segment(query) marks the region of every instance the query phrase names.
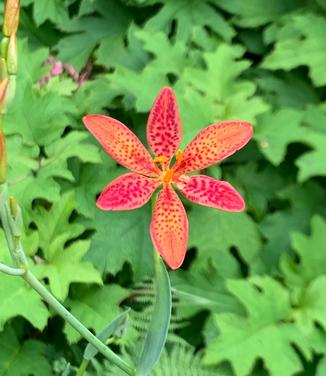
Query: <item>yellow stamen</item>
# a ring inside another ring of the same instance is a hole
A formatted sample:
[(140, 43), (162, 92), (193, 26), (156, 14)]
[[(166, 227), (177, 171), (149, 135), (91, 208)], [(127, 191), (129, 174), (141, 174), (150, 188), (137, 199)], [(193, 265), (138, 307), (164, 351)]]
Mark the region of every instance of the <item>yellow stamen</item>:
[(182, 160), (183, 156), (183, 152), (180, 150), (178, 150), (176, 154), (176, 161), (178, 162)]
[(168, 169), (165, 174), (163, 178), (163, 182), (166, 183), (170, 183), (172, 179), (174, 171), (172, 170), (174, 169)]
[(168, 157), (162, 156), (158, 156), (153, 159), (154, 163), (164, 163), (168, 161), (169, 159)]

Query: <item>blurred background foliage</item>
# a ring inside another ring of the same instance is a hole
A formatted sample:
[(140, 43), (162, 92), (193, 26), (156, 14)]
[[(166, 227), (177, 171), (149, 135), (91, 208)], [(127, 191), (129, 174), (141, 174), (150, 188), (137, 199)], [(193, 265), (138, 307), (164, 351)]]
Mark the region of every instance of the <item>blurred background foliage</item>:
[[(170, 272), (174, 296), (173, 320), (168, 341), (160, 362), (153, 372), (153, 376), (247, 376), (326, 375), (326, 208), (325, 204), (326, 142), (326, 0), (21, 0), (22, 8), (19, 33), (19, 62), (16, 96), (5, 118), (9, 158), (9, 187), (23, 208), (25, 225), (24, 243), (34, 272), (66, 306), (92, 330), (100, 330), (127, 305), (133, 308), (127, 333), (113, 345), (127, 358), (136, 358), (149, 318), (153, 299), (151, 242), (149, 237), (150, 205), (136, 211), (107, 213), (98, 211), (95, 206), (96, 196), (106, 184), (123, 171), (100, 148), (84, 129), (81, 118), (86, 113), (104, 113), (122, 120), (144, 141), (147, 114), (155, 97), (164, 84), (173, 86), (179, 102), (184, 131), (183, 146), (204, 126), (226, 119), (240, 119), (253, 122), (255, 130), (254, 140), (243, 150), (219, 165), (207, 169), (206, 174), (230, 181), (245, 197), (248, 209), (242, 214), (225, 213), (185, 203), (190, 220), (190, 239), (186, 262), (181, 270)], [(43, 303), (37, 295), (18, 278), (0, 274), (0, 374), (8, 376), (37, 376), (60, 375), (70, 362), (72, 376), (80, 362), (85, 342)], [(88, 375), (120, 375), (119, 371), (100, 357), (88, 368)], [(9, 262), (4, 237), (0, 232), (0, 260)]]

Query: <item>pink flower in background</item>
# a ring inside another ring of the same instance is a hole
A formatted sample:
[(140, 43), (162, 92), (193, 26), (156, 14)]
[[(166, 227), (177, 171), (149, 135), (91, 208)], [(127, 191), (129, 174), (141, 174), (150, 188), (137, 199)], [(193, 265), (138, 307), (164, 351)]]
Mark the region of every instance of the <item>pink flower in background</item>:
[[(151, 237), (155, 247), (166, 262), (173, 269), (180, 267), (185, 257), (188, 239), (188, 219), (182, 203), (175, 191), (175, 186), (189, 201), (221, 210), (238, 212), (244, 210), (245, 206), (243, 198), (229, 183), (203, 175), (188, 175), (193, 172), (201, 170), (226, 158), (247, 144), (253, 133), (251, 123), (240, 121), (225, 121), (211, 125), (201, 131), (190, 143), (183, 152), (178, 151), (181, 141), (182, 134), (180, 116), (176, 99), (172, 89), (165, 86), (160, 92), (152, 107), (147, 124), (147, 141), (155, 156), (153, 159), (134, 133), (118, 120), (102, 115), (86, 115), (83, 120), (87, 128), (95, 137), (110, 156), (131, 171), (119, 177), (110, 183), (102, 192), (97, 201), (97, 206), (103, 210), (130, 210), (138, 208), (147, 203), (154, 192), (158, 187), (162, 188), (156, 203), (150, 228)], [(171, 168), (170, 164), (175, 154), (175, 162)]]
[(50, 65), (51, 69), (48, 74), (41, 78), (39, 82), (41, 86), (47, 84), (51, 78), (60, 75), (64, 74), (66, 72), (69, 76), (73, 78), (74, 81), (78, 83), (78, 86), (80, 86), (87, 81), (91, 73), (93, 66), (91, 62), (92, 61), (88, 61), (85, 68), (80, 72), (76, 71), (73, 66), (69, 64), (65, 64), (59, 60), (57, 60), (54, 56), (50, 55), (44, 64)]

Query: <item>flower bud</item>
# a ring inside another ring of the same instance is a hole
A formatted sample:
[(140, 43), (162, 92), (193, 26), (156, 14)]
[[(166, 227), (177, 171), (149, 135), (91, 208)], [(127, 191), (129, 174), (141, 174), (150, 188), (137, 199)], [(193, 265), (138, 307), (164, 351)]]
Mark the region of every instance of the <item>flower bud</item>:
[(12, 76), (8, 76), (9, 78), (4, 100), (2, 105), (4, 106), (2, 107), (0, 107), (0, 110), (3, 112), (1, 113), (6, 113), (8, 108), (12, 102), (14, 98), (16, 89), (16, 76), (14, 75), (10, 75)]
[(0, 58), (0, 81), (4, 80), (8, 75), (7, 68), (6, 60), (4, 58)]
[(1, 184), (5, 182), (6, 178), (6, 174), (7, 158), (6, 148), (5, 139), (4, 135), (2, 131), (0, 131), (0, 182)]
[[(9, 200), (9, 215), (10, 213), (9, 220), (10, 225), (13, 235), (17, 237), (21, 237), (23, 229), (23, 221), (21, 209), (14, 197), (11, 196)], [(24, 254), (20, 255), (23, 259), (24, 258)], [(24, 264), (24, 260), (22, 263)]]
[(7, 90), (9, 81), (8, 77), (5, 77), (0, 83), (0, 113), (2, 112), (4, 105), (4, 104), (6, 97)]
[(9, 74), (13, 74), (12, 75), (17, 73), (17, 52), (16, 35), (14, 34), (10, 36), (7, 52), (7, 69)]
[(19, 19), (19, 6), (20, 1), (18, 0), (6, 0), (5, 4), (5, 8), (3, 26), (3, 34), (8, 37), (16, 33), (18, 27)]
[(18, 210), (18, 206), (17, 202), (13, 196), (10, 196), (9, 200), (10, 208), (10, 212), (13, 218), (15, 219), (17, 216)]
[(0, 53), (1, 57), (6, 59), (7, 55), (9, 40), (9, 38), (8, 37), (4, 37), (4, 39), (3, 37), (0, 43)]

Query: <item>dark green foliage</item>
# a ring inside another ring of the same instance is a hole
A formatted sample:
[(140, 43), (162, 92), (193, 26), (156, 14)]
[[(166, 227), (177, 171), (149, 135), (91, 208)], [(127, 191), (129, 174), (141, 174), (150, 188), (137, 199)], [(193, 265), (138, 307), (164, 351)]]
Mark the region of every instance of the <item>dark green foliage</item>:
[[(231, 182), (244, 195), (247, 205), (246, 213), (226, 213), (196, 206), (185, 200), (190, 224), (189, 249), (183, 270), (170, 272), (173, 296), (172, 322), (166, 347), (153, 376), (258, 376), (326, 375), (326, 204), (325, 195), (326, 157), (326, 2), (321, 0), (23, 0), (19, 36), (19, 61), (16, 96), (4, 120), (9, 160), (9, 189), (23, 208), (25, 229), (23, 240), (32, 270), (66, 306), (92, 330), (99, 331), (126, 306), (132, 306), (126, 336), (115, 340), (115, 348), (126, 358), (136, 362), (150, 318), (154, 298), (152, 285), (147, 283), (153, 276), (152, 246), (149, 235), (150, 205), (131, 212), (101, 212), (95, 206), (96, 196), (107, 183), (124, 172), (100, 148), (84, 128), (81, 119), (86, 113), (104, 113), (122, 120), (144, 141), (147, 114), (158, 91), (165, 85), (171, 85), (176, 92), (183, 122), (183, 147), (204, 127), (219, 120), (238, 119), (254, 122), (254, 138), (246, 148), (219, 165), (206, 170), (208, 174)], [(79, 335), (61, 321), (21, 279), (0, 274), (0, 376), (58, 376), (70, 361), (72, 376), (81, 361), (86, 344)], [(89, 79), (81, 85), (65, 72), (40, 86), (39, 80), (50, 72), (50, 66), (44, 63), (50, 53), (82, 73), (91, 67)], [(91, 361), (87, 375), (120, 375), (100, 356)], [(2, 231), (0, 237), (0, 262), (10, 262)]]

